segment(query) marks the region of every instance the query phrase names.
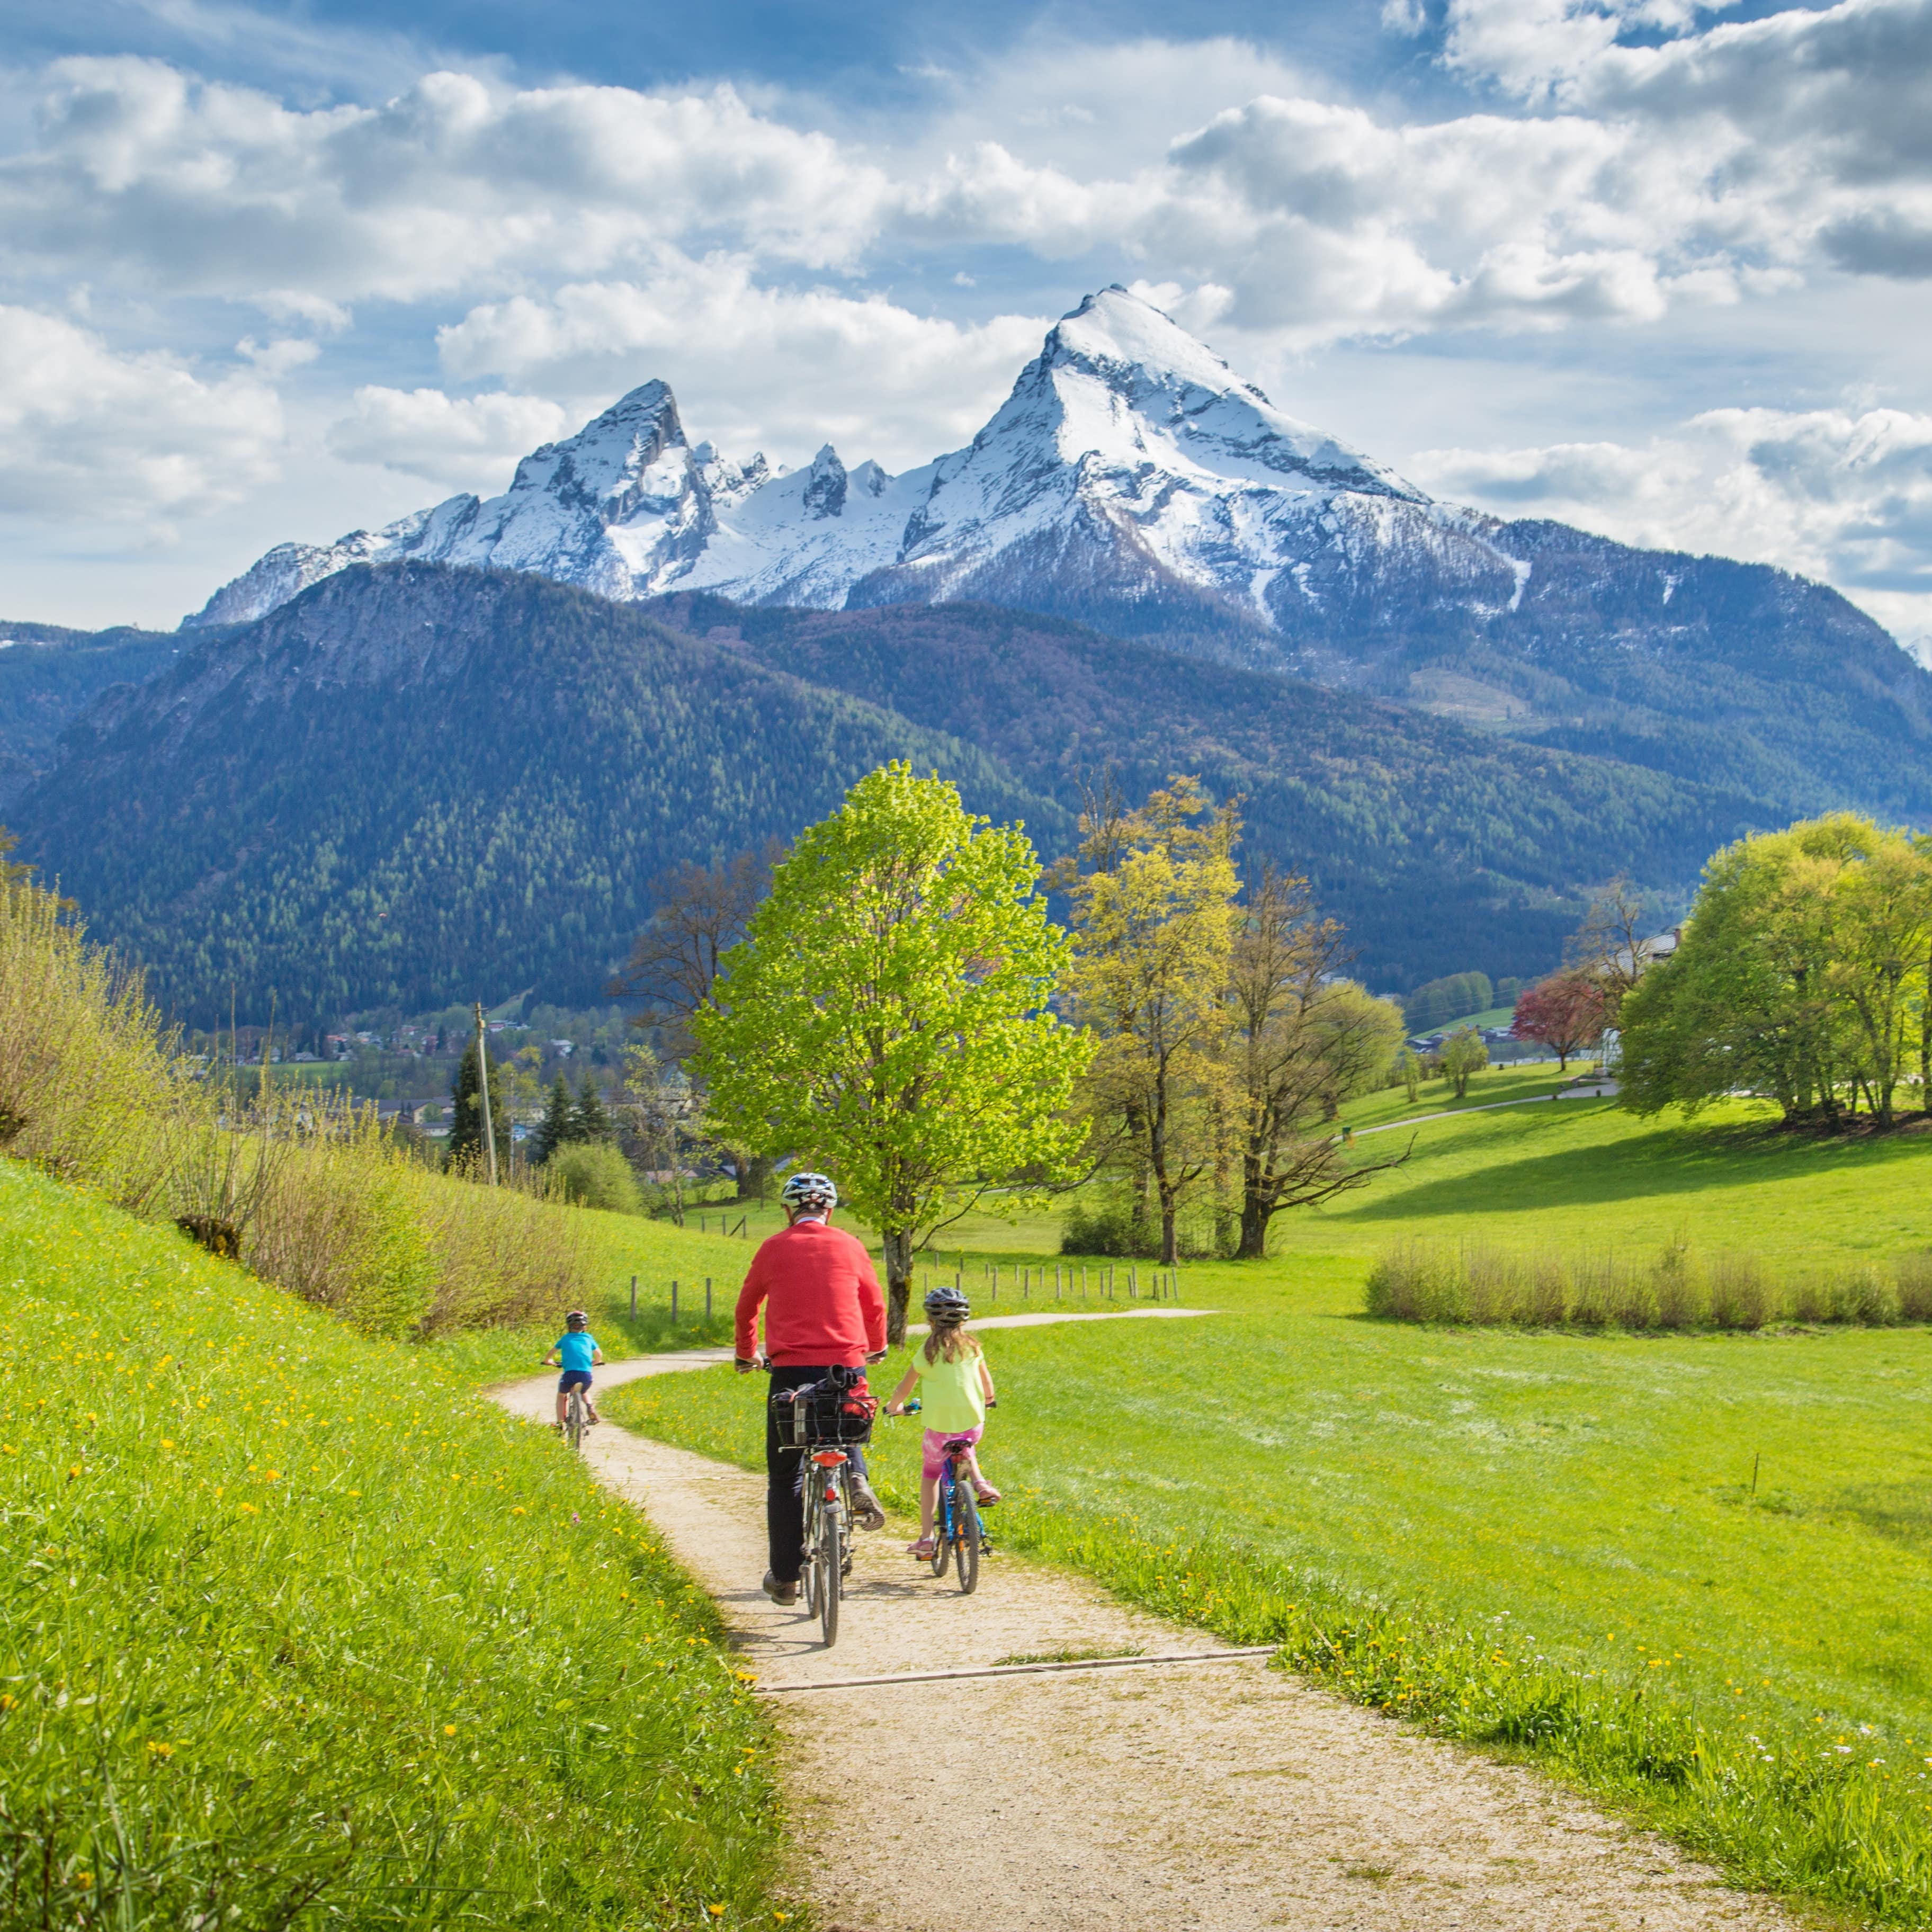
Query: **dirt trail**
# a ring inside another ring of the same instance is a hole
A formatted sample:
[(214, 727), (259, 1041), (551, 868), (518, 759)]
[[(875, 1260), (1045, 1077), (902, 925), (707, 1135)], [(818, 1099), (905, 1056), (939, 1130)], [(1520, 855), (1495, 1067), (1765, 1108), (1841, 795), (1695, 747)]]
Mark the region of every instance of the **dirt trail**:
[[(856, 1932), (1240, 1932), (1280, 1925), (1302, 1932), (1462, 1928), (1489, 1932), (1682, 1932), (1716, 1927), (1786, 1932), (1796, 1922), (1773, 1904), (1726, 1889), (1714, 1874), (1648, 1835), (1627, 1829), (1528, 1770), (1501, 1766), (1419, 1736), (1251, 1660), (794, 1691), (772, 1701), (790, 1746), (786, 1780), (798, 1846), (795, 1879), (826, 1921)], [(1130, 1609), (1081, 1578), (1003, 1554), (988, 1558), (977, 1594), (968, 1600), (902, 1553), (911, 1525), (861, 1538), (837, 1649), (819, 1648), (815, 1624), (764, 1598), (762, 1478), (607, 1426), (591, 1432), (586, 1452), (599, 1479), (644, 1508), (681, 1562), (713, 1594), (749, 1667), (766, 1687), (1000, 1663), (1063, 1649), (1211, 1654), (1215, 1640)], [(612, 1366), (603, 1383), (710, 1364), (729, 1352), (697, 1349)], [(547, 1418), (555, 1383), (548, 1376), (496, 1391), (513, 1413)]]

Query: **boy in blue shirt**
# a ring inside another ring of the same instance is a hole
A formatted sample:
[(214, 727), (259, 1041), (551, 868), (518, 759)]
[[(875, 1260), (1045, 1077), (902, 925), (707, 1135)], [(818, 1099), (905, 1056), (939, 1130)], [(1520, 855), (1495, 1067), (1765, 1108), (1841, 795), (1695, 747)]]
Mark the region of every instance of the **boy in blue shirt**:
[(556, 1399), (556, 1427), (561, 1432), (566, 1421), (568, 1391), (579, 1385), (584, 1389), (588, 1421), (593, 1424), (602, 1420), (590, 1395), (592, 1366), (601, 1366), (604, 1362), (600, 1349), (587, 1329), (587, 1316), (578, 1309), (568, 1313), (566, 1330), (544, 1359), (546, 1364), (556, 1364), (562, 1367)]

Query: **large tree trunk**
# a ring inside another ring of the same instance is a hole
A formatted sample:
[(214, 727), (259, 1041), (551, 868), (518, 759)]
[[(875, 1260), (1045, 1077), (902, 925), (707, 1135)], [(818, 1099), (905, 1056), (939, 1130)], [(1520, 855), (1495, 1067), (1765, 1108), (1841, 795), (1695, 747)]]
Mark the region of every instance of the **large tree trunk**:
[(887, 1338), (889, 1347), (904, 1345), (912, 1282), (912, 1244), (910, 1231), (886, 1231), (882, 1238), (887, 1279)]
[(1258, 1259), (1265, 1258), (1265, 1243), (1271, 1215), (1254, 1193), (1245, 1193), (1241, 1208), (1240, 1238), (1237, 1258)]
[(736, 1199), (740, 1203), (761, 1202), (768, 1193), (773, 1162), (769, 1156), (748, 1156), (740, 1153), (734, 1155), (734, 1164), (737, 1171)]

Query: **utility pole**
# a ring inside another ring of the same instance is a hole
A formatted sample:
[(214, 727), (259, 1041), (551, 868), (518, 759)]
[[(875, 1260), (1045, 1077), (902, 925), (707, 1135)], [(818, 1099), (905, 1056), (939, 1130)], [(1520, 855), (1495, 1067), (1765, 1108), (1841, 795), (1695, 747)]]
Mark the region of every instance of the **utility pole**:
[(489, 1184), (494, 1188), (498, 1185), (497, 1162), (492, 1120), (488, 1075), (490, 1069), (487, 1052), (487, 1036), (483, 1010), (479, 1000), (474, 1003), (483, 1139), (488, 1152)]

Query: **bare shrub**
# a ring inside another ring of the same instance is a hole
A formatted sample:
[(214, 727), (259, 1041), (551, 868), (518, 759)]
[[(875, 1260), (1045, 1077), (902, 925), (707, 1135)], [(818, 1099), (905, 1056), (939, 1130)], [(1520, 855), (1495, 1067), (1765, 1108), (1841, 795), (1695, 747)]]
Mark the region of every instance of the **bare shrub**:
[(1552, 1256), (1540, 1256), (1531, 1264), (1528, 1318), (1539, 1325), (1558, 1326), (1564, 1321), (1569, 1300), (1569, 1289), (1565, 1268), (1559, 1258)]
[(1582, 1256), (1571, 1264), (1571, 1300), (1568, 1318), (1575, 1324), (1585, 1327), (1600, 1327), (1616, 1319), (1619, 1300), (1616, 1268), (1612, 1256), (1606, 1255)]
[(1700, 1326), (1708, 1317), (1708, 1300), (1705, 1280), (1695, 1266), (1688, 1240), (1680, 1234), (1660, 1251), (1650, 1271), (1652, 1322), (1658, 1328), (1669, 1330), (1682, 1330)]
[(1772, 1316), (1774, 1303), (1757, 1264), (1752, 1258), (1726, 1255), (1719, 1256), (1711, 1270), (1709, 1294), (1710, 1320), (1714, 1327), (1736, 1330), (1756, 1330)]
[(157, 1206), (205, 1108), (178, 1053), (178, 1037), (146, 1000), (141, 980), (62, 919), (56, 896), (28, 884), (0, 884), (0, 1150), (143, 1214)]
[(1900, 1257), (1895, 1265), (1895, 1289), (1899, 1318), (1906, 1322), (1932, 1322), (1932, 1250)]
[(590, 1278), (581, 1217), (513, 1186), (494, 1190), (431, 1174), (406, 1149), (380, 1132), (374, 1112), (274, 1094), (245, 1110), (226, 1086), (196, 1079), (134, 974), (62, 919), (54, 896), (30, 886), (0, 884), (0, 1150), (142, 1214), (170, 1217), (198, 1240), (368, 1332), (397, 1336), (544, 1318), (586, 1298)]
[(1835, 1285), (1828, 1273), (1809, 1269), (1797, 1276), (1788, 1286), (1787, 1304), (1792, 1318), (1804, 1323), (1823, 1323), (1831, 1322), (1836, 1304)]

